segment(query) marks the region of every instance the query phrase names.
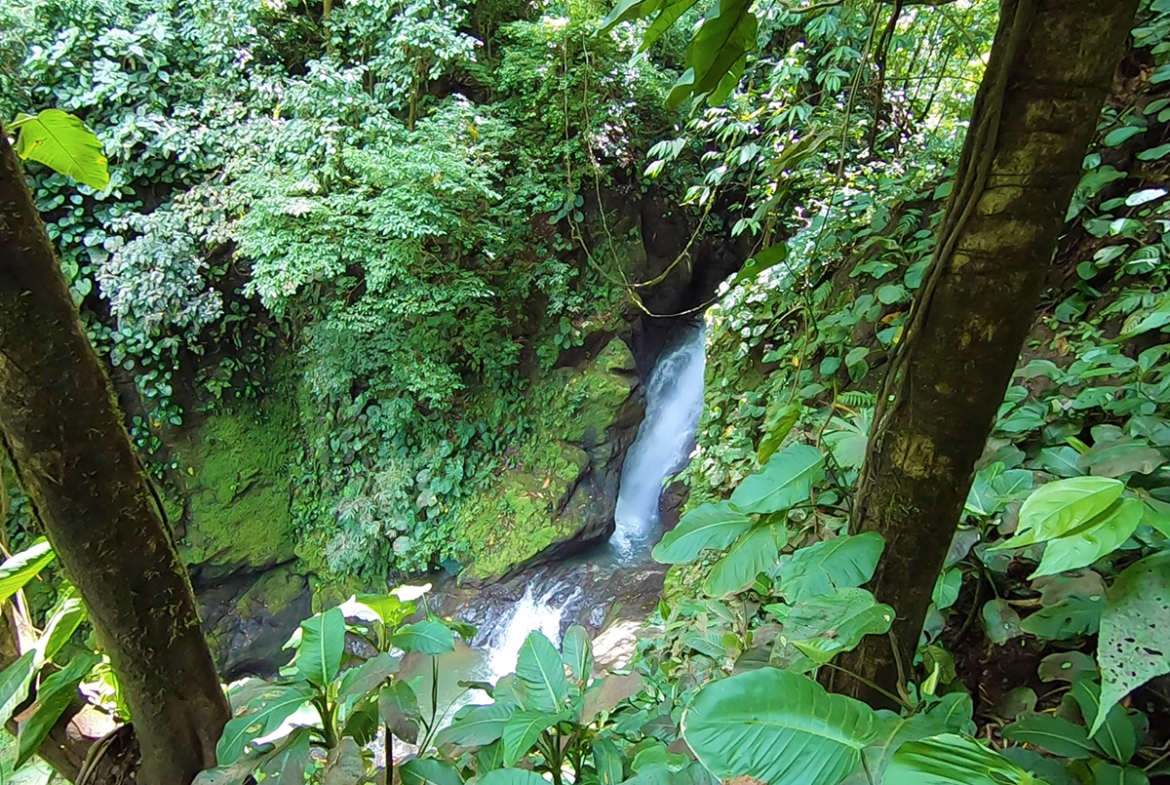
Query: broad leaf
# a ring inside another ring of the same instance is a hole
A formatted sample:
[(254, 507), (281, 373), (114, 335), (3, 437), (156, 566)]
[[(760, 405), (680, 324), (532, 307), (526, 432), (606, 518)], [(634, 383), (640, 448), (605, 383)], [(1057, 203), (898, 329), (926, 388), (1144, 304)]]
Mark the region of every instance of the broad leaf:
[(994, 551), (1021, 547), (1053, 539), (1069, 532), (1086, 523), (1108, 508), (1121, 496), (1125, 484), (1115, 479), (1100, 477), (1075, 477), (1049, 483), (1034, 491), (1025, 501), (1020, 510), (1018, 528), (1014, 536), (990, 549)]
[[(1153, 678), (1170, 673), (1170, 611), (1170, 553), (1162, 552), (1136, 562), (1121, 573), (1107, 592), (1104, 612), (1101, 616), (1097, 655), (1102, 674), (1101, 703), (1107, 711), (1130, 692)], [(1107, 715), (1103, 713), (1097, 716), (1092, 728), (1094, 734), (1099, 730)]]
[(454, 650), (454, 638), (450, 629), (440, 621), (433, 619), (429, 619), (406, 625), (390, 638), (392, 643), (406, 652), (419, 652), (434, 656), (446, 653)]
[(594, 662), (591, 643), (588, 633), (581, 625), (571, 625), (565, 634), (562, 643), (562, 658), (565, 665), (569, 667), (570, 671), (578, 680), (587, 681), (592, 671)]
[(379, 694), (378, 707), (379, 714), (389, 730), (400, 739), (411, 744), (417, 743), (419, 728), (420, 712), (416, 694), (409, 684), (396, 680), (382, 688)]
[(1149, 785), (1150, 781), (1147, 774), (1142, 769), (1135, 766), (1118, 766), (1102, 761), (1094, 761), (1091, 765), (1094, 785)]
[(301, 638), (296, 657), (293, 664), (300, 676), (316, 687), (325, 687), (338, 673), (345, 646), (345, 623), (342, 611), (338, 608), (333, 608), (303, 621), (300, 625)]
[(775, 454), (759, 472), (744, 479), (731, 495), (730, 503), (738, 512), (768, 514), (785, 510), (801, 502), (808, 501), (812, 486), (824, 477), (823, 457), (817, 448), (804, 444), (794, 444)]
[(1080, 527), (1047, 542), (1041, 562), (1030, 578), (1054, 575), (1088, 566), (1114, 551), (1127, 541), (1141, 523), (1144, 513), (1143, 503), (1134, 498), (1119, 499), (1104, 512)]
[(399, 660), (387, 653), (381, 653), (358, 666), (347, 670), (342, 675), (338, 689), (337, 702), (342, 705), (349, 699), (360, 698), (377, 689), (399, 669)]
[(102, 658), (95, 654), (86, 652), (73, 658), (66, 667), (45, 678), (37, 691), (36, 701), (31, 708), (32, 714), (21, 721), (18, 737), (18, 754), (14, 768), (19, 768), (34, 755), (55, 724), (77, 695), (79, 685)]
[(473, 708), (466, 714), (441, 731), (436, 738), (436, 746), (454, 745), (459, 746), (481, 746), (492, 742), (500, 738), (507, 720), (517, 711), (515, 706), (503, 704), (497, 702)]
[(55, 554), (46, 540), (42, 537), (37, 539), (30, 547), (12, 556), (0, 564), (0, 602), (7, 600), (38, 574), (55, 558)]
[(1123, 438), (1096, 444), (1078, 459), (1078, 466), (1089, 471), (1094, 475), (1114, 478), (1133, 472), (1148, 474), (1166, 462), (1166, 458), (1144, 440)]
[(67, 597), (55, 608), (46, 625), (43, 633), (37, 642), (36, 647), (38, 665), (51, 660), (69, 640), (78, 627), (86, 617), (86, 611), (79, 597)]
[(790, 785), (836, 785), (860, 764), (862, 749), (876, 738), (876, 714), (867, 705), (847, 697), (830, 694), (808, 677), (772, 668), (763, 668), (714, 682), (702, 687), (684, 713), (681, 724), (683, 737), (702, 764), (721, 780), (746, 775), (763, 782)]
[(652, 551), (652, 558), (661, 563), (671, 564), (691, 561), (697, 558), (704, 549), (724, 550), (751, 527), (751, 520), (747, 515), (732, 509), (727, 501), (716, 504), (705, 503), (683, 515), (676, 527), (665, 535)]
[(402, 785), (462, 785), (463, 781), (455, 767), (446, 761), (424, 758), (415, 758), (401, 764), (397, 770), (401, 779)]
[(878, 711), (878, 737), (862, 750), (866, 766), (843, 781), (842, 785), (871, 785), (870, 774), (874, 783), (880, 783), (894, 753), (906, 742), (920, 740), (947, 733), (974, 733), (975, 727), (972, 720), (973, 706), (970, 696), (960, 692), (946, 694), (937, 704), (925, 712), (906, 717), (902, 717), (890, 711)]
[(1095, 674), (1097, 670), (1097, 664), (1093, 658), (1079, 651), (1058, 652), (1047, 656), (1042, 659), (1037, 669), (1040, 680), (1044, 682), (1062, 681), (1071, 683), (1088, 674)]
[[(478, 785), (548, 785), (547, 781), (542, 777), (534, 772), (522, 769), (508, 768), (490, 772), (477, 778)], [(446, 785), (440, 783), (436, 785)]]
[(568, 698), (568, 682), (560, 655), (550, 641), (538, 631), (533, 631), (526, 638), (519, 651), (515, 674), (525, 686), (524, 708), (557, 714), (563, 707)]
[(99, 140), (78, 118), (59, 109), (46, 109), (35, 115), (19, 114), (9, 130), (20, 131), (14, 150), (24, 160), (36, 160), (65, 175), (96, 190), (103, 190), (109, 183), (108, 163)]
[[(1108, 710), (1098, 730), (1091, 737), (1109, 757), (1122, 764), (1128, 763), (1137, 750), (1137, 739), (1134, 727), (1129, 720), (1123, 707), (1114, 703)], [(1096, 724), (1101, 709), (1100, 700), (1100, 686), (1087, 677), (1074, 681), (1071, 693), (1079, 707), (1085, 722), (1091, 726)]]
[(1025, 717), (1004, 727), (1002, 733), (1004, 738), (1011, 741), (1030, 744), (1061, 757), (1079, 760), (1088, 759), (1097, 752), (1097, 747), (1090, 739), (1085, 728), (1062, 717), (1039, 714)]
[(365, 776), (365, 765), (361, 755), (361, 749), (354, 739), (346, 737), (341, 739), (335, 747), (330, 750), (321, 773), (321, 779), (322, 785), (357, 785)]
[(935, 586), (932, 592), (932, 601), (939, 610), (944, 610), (951, 607), (957, 601), (962, 584), (962, 571), (958, 569), (950, 569), (942, 571), (936, 580)]
[(997, 753), (968, 738), (952, 734), (945, 734), (928, 739), (908, 742), (898, 749), (886, 771), (884, 782), (894, 785), (1042, 785), (1026, 771)]
[(1023, 634), (1020, 624), (1020, 617), (1007, 601), (1002, 599), (996, 599), (986, 602), (982, 609), (982, 617), (985, 629), (989, 639), (996, 645), (1003, 645), (1009, 640)]
[(1075, 595), (1064, 599), (1054, 605), (1042, 608), (1021, 621), (1019, 626), (1024, 632), (1043, 639), (1054, 640), (1065, 640), (1096, 633), (1100, 622), (1105, 605), (1104, 598)]
[[(781, 445), (796, 423), (802, 410), (802, 404), (794, 402), (783, 406), (772, 415), (767, 423), (765, 435), (761, 438), (757, 450), (757, 460), (762, 464), (767, 463)], [(788, 248), (784, 245), (779, 247)]]
[(305, 770), (311, 761), (310, 732), (308, 728), (299, 728), (267, 755), (260, 769), (265, 775), (265, 784), (270, 782), (274, 785), (303, 785), (305, 778)]
[(873, 531), (861, 534), (842, 536), (799, 549), (795, 553), (781, 557), (777, 571), (780, 579), (780, 593), (790, 604), (833, 592), (838, 588), (857, 587), (867, 582), (872, 576), (884, 547), (881, 535)]
[(502, 731), (503, 759), (505, 766), (512, 767), (526, 755), (539, 738), (542, 732), (560, 719), (559, 715), (552, 715), (536, 711), (518, 711), (508, 718)]
[(597, 773), (600, 785), (617, 785), (624, 780), (623, 763), (623, 758), (613, 741), (605, 738), (594, 743), (593, 760)]
[(837, 654), (855, 648), (866, 634), (884, 634), (889, 630), (895, 615), (891, 606), (877, 603), (870, 591), (859, 588), (845, 588), (826, 595), (811, 598), (777, 614), (777, 606), (768, 606), (767, 610), (782, 618), (784, 647), (778, 642), (775, 655), (781, 665), (798, 671), (806, 671), (825, 663)]
[(228, 766), (237, 760), (251, 741), (276, 731), (286, 719), (312, 698), (312, 693), (302, 686), (273, 685), (267, 690), (253, 699), (250, 711), (229, 721), (224, 728), (216, 749), (218, 766)]
[(414, 602), (406, 602), (392, 594), (381, 595), (369, 594), (353, 595), (339, 606), (346, 618), (357, 619), (368, 623), (377, 621), (392, 629), (416, 611)]
[(703, 590), (708, 596), (719, 597), (746, 589), (754, 582), (758, 574), (774, 566), (779, 558), (778, 534), (782, 534), (786, 541), (786, 526), (782, 523), (774, 526), (762, 526), (753, 530), (739, 540), (726, 556), (713, 566), (703, 586)]
[(36, 661), (36, 652), (31, 650), (21, 655), (0, 674), (0, 723), (7, 723), (16, 707), (27, 698), (29, 686), (35, 674), (39, 671), (41, 664)]

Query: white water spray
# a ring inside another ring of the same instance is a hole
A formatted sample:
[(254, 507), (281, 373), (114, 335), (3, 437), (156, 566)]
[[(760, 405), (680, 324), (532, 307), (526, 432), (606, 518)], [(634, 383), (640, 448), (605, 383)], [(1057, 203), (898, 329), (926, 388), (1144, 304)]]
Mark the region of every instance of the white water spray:
[(559, 604), (553, 602), (556, 595), (567, 588), (565, 584), (559, 581), (548, 587), (541, 587), (537, 578), (527, 584), (524, 596), (501, 616), (501, 622), (484, 629), (481, 640), (477, 638), (476, 645), (487, 650), (483, 678), (493, 683), (500, 677), (514, 671), (519, 651), (524, 641), (532, 631), (539, 631), (555, 645), (559, 647), (561, 623), (565, 613), (583, 593), (578, 586)]

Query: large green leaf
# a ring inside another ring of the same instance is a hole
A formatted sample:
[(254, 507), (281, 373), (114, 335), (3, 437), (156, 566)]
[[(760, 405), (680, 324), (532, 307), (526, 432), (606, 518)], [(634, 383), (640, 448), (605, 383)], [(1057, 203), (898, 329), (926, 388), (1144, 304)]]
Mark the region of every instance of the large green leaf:
[(645, 52), (685, 13), (696, 4), (699, 0), (665, 0), (659, 12), (644, 34), (642, 43), (639, 48), (639, 52)]
[(895, 753), (887, 770), (883, 782), (893, 785), (1043, 785), (1023, 769), (997, 753), (968, 738), (953, 734), (945, 734), (924, 740), (904, 743)]
[(1085, 728), (1062, 717), (1038, 714), (1024, 717), (1004, 727), (1002, 736), (1007, 740), (1031, 744), (1051, 753), (1070, 759), (1088, 759), (1098, 752), (1097, 747), (1090, 739)]
[(788, 603), (796, 603), (832, 592), (839, 588), (857, 587), (867, 582), (872, 576), (884, 547), (882, 536), (873, 531), (856, 535), (846, 535), (805, 547), (781, 558), (779, 563), (780, 593)]
[(568, 698), (568, 684), (562, 659), (553, 644), (540, 632), (534, 630), (527, 637), (519, 650), (515, 674), (525, 686), (524, 708), (556, 714), (563, 708)]
[(395, 627), (416, 611), (415, 603), (404, 601), (392, 594), (379, 595), (373, 594), (361, 594), (352, 596), (339, 606), (346, 618), (354, 618), (368, 623), (377, 621), (390, 628)]
[(775, 565), (779, 557), (778, 537), (787, 538), (787, 530), (784, 523), (771, 526), (762, 526), (751, 531), (737, 542), (727, 555), (713, 566), (703, 586), (703, 590), (707, 595), (715, 597), (722, 596), (743, 590), (754, 582), (758, 574)]
[(619, 785), (624, 779), (624, 772), (623, 757), (613, 741), (606, 739), (601, 739), (595, 743), (593, 751), (593, 759), (600, 785)]
[(80, 598), (70, 596), (64, 599), (57, 605), (49, 619), (41, 636), (37, 642), (36, 648), (38, 665), (51, 660), (69, 640), (78, 627), (86, 617), (86, 610)]
[(359, 699), (380, 688), (383, 683), (399, 670), (399, 660), (387, 653), (381, 653), (358, 666), (345, 671), (341, 678), (338, 688), (337, 703), (343, 704), (352, 699)]
[[(454, 766), (446, 761), (424, 758), (415, 758), (401, 764), (397, 769), (403, 785), (462, 785), (462, 779)], [(479, 778), (481, 784), (484, 778)]]
[(454, 650), (454, 638), (450, 629), (440, 621), (433, 619), (429, 619), (406, 625), (390, 638), (392, 643), (406, 652), (420, 652), (431, 655), (440, 655)]
[(587, 631), (580, 625), (572, 625), (566, 632), (562, 641), (562, 659), (573, 675), (579, 680), (584, 681), (588, 679), (593, 668), (594, 661), (590, 639)]
[(1135, 766), (1118, 766), (1102, 761), (1094, 761), (1091, 765), (1094, 785), (1151, 785), (1147, 774), (1142, 769)]
[(944, 695), (939, 702), (926, 711), (906, 717), (884, 710), (878, 712), (878, 737), (862, 750), (866, 765), (864, 770), (855, 772), (841, 785), (869, 785), (883, 782), (883, 775), (896, 751), (906, 742), (920, 740), (947, 733), (974, 733), (975, 725), (972, 720), (973, 704), (971, 697), (961, 691)]
[(538, 774), (529, 770), (510, 768), (490, 772), (483, 776), (477, 778), (478, 785), (547, 785), (547, 781)]
[[(1109, 707), (1104, 720), (1092, 738), (1108, 756), (1119, 763), (1124, 764), (1130, 761), (1137, 749), (1137, 737), (1136, 732), (1123, 707), (1116, 704)], [(1100, 697), (1100, 686), (1089, 677), (1076, 680), (1073, 684), (1071, 694), (1078, 705), (1085, 722), (1090, 725), (1094, 725), (1101, 710)]]
[(747, 515), (732, 509), (729, 503), (725, 501), (717, 504), (705, 503), (684, 514), (676, 527), (665, 535), (652, 551), (652, 558), (661, 563), (671, 564), (691, 561), (697, 558), (704, 549), (724, 550), (751, 527), (751, 520)]
[(601, 32), (609, 30), (618, 23), (651, 15), (657, 12), (661, 5), (661, 0), (621, 0), (601, 22)]
[[(750, 10), (753, 0), (718, 0), (715, 6), (710, 9), (699, 29), (695, 34), (688, 49), (686, 65), (694, 71), (692, 91), (696, 94), (710, 93), (716, 89), (725, 76), (756, 44), (758, 22)], [(673, 90), (667, 101), (679, 102)]]
[(454, 745), (459, 746), (481, 746), (492, 742), (500, 738), (507, 720), (518, 710), (515, 706), (498, 703), (494, 703), (473, 708), (440, 732), (436, 738), (436, 746)]
[(1053, 605), (1042, 608), (1021, 621), (1019, 626), (1022, 631), (1042, 639), (1055, 640), (1066, 640), (1096, 633), (1100, 622), (1105, 605), (1104, 598), (1080, 595), (1074, 595), (1063, 599)]
[(329, 750), (324, 766), (321, 772), (321, 785), (356, 785), (365, 778), (365, 766), (359, 745), (353, 738), (342, 737), (336, 746)]
[(274, 732), (291, 715), (312, 698), (312, 693), (303, 686), (274, 685), (252, 698), (246, 713), (231, 720), (226, 724), (217, 746), (217, 763), (222, 767), (231, 765), (243, 754), (246, 747), (252, 740)]
[(1055, 481), (1040, 487), (1025, 500), (1020, 510), (1018, 527), (1014, 536), (990, 549), (994, 551), (1020, 547), (1047, 541), (1072, 531), (1106, 510), (1120, 497), (1125, 485), (1113, 478), (1085, 476)]
[(1160, 552), (1135, 563), (1122, 572), (1106, 593), (1105, 607), (1100, 622), (1097, 657), (1102, 672), (1101, 705), (1105, 708), (1096, 717), (1091, 729), (1094, 734), (1101, 728), (1111, 708), (1127, 694), (1153, 678), (1170, 673), (1170, 607), (1170, 552)]
[(813, 597), (784, 610), (769, 605), (767, 609), (775, 614), (783, 623), (783, 635), (774, 654), (785, 667), (803, 672), (823, 664), (842, 652), (854, 649), (866, 634), (884, 634), (889, 630), (895, 615), (891, 606), (877, 603), (870, 591), (859, 588), (843, 588), (829, 594)]
[(334, 608), (300, 622), (300, 641), (296, 657), (293, 664), (300, 676), (316, 687), (325, 687), (337, 675), (344, 652), (346, 627), (343, 612), (338, 608)]
[(732, 507), (743, 513), (769, 514), (787, 509), (803, 501), (808, 501), (812, 486), (824, 477), (823, 457), (817, 448), (804, 444), (794, 444), (774, 454), (760, 471), (742, 481), (732, 494), (730, 501)]
[(99, 140), (78, 118), (59, 109), (46, 109), (35, 115), (19, 114), (9, 130), (19, 132), (14, 151), (24, 160), (36, 160), (65, 175), (96, 190), (103, 190), (109, 183), (108, 163)]
[(512, 767), (527, 754), (539, 738), (541, 733), (560, 719), (560, 715), (551, 715), (537, 711), (516, 711), (506, 722), (502, 730), (503, 760), (506, 766)]
[(744, 775), (763, 782), (790, 785), (835, 785), (861, 764), (861, 750), (876, 738), (876, 713), (865, 704), (847, 697), (828, 693), (819, 684), (804, 676), (772, 668), (763, 668), (711, 683), (701, 689), (683, 715), (682, 735), (701, 763), (721, 780)]
[(34, 755), (57, 721), (72, 702), (82, 681), (102, 658), (96, 654), (85, 652), (75, 657), (62, 669), (45, 678), (37, 691), (36, 701), (31, 708), (31, 717), (26, 714), (20, 725), (18, 737), (18, 755), (14, 768), (18, 768)]
[(311, 734), (309, 728), (298, 728), (267, 755), (260, 769), (265, 775), (264, 782), (276, 785), (302, 785), (305, 781), (305, 771), (311, 759)]
[(0, 673), (0, 724), (5, 723), (10, 719), (15, 708), (25, 700), (28, 694), (29, 684), (42, 665), (36, 661), (36, 652), (31, 650), (22, 655)]
[(413, 744), (417, 742), (421, 715), (416, 694), (409, 684), (396, 680), (382, 688), (379, 694), (378, 705), (379, 714), (391, 733), (406, 742)]
[(1047, 542), (1041, 562), (1030, 578), (1054, 575), (1088, 566), (1114, 551), (1127, 541), (1141, 523), (1144, 515), (1144, 505), (1136, 498), (1124, 498), (1117, 501), (1105, 511), (1080, 527)]
[(0, 603), (8, 599), (32, 579), (55, 558), (55, 554), (46, 540), (42, 537), (37, 539), (30, 547), (13, 555), (0, 564)]

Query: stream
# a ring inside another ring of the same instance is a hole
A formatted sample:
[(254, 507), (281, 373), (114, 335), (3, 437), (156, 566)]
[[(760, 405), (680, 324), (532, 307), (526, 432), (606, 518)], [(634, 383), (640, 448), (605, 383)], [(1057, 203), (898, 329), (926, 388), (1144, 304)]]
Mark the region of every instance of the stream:
[[(666, 567), (653, 562), (650, 552), (661, 536), (660, 504), (665, 480), (687, 466), (702, 409), (705, 358), (704, 329), (699, 325), (684, 329), (662, 350), (646, 384), (646, 414), (624, 460), (615, 512), (615, 531), (608, 541), (565, 560), (544, 566), (478, 593), (450, 611), (451, 615), (474, 624), (479, 630), (471, 646), (460, 644), (456, 651), (439, 658), (438, 712), (446, 718), (466, 703), (487, 702), (486, 692), (460, 687), (458, 681), (495, 681), (514, 670), (518, 651), (530, 632), (538, 630), (558, 646), (563, 632), (570, 624), (581, 623), (594, 635), (598, 665), (622, 665), (632, 652), (637, 628), (659, 598)], [(432, 670), (429, 658), (416, 669), (422, 682), (415, 687), (421, 702), (430, 703)]]

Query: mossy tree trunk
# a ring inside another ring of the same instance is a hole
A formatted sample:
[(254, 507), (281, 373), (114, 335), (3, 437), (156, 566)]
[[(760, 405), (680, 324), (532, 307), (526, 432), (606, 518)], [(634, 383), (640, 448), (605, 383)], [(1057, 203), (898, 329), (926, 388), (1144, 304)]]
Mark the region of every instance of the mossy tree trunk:
[[(1003, 0), (999, 25), (985, 77), (980, 88), (935, 255), (879, 400), (855, 508), (853, 531), (877, 531), (885, 537), (886, 550), (870, 586), (879, 599), (897, 610), (891, 637), (870, 637), (840, 665), (893, 694), (899, 687), (899, 670), (907, 675), (932, 594), (972, 482), (974, 465), (982, 452), (1034, 316), (1045, 275), (1105, 97), (1135, 15), (1138, 0)], [(835, 670), (833, 687), (880, 705), (888, 702), (881, 693)]]
[(190, 583), (131, 445), (105, 373), (87, 338), (7, 137), (0, 128), (0, 424), (12, 462), (62, 566), (84, 600), (100, 644), (109, 655), (131, 710), (143, 760), (137, 781), (146, 785), (177, 785), (190, 782), (201, 769), (215, 764), (215, 744), (230, 713), (202, 633)]

